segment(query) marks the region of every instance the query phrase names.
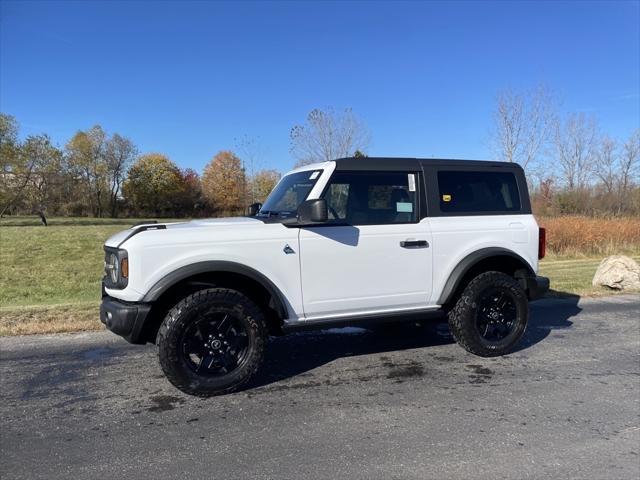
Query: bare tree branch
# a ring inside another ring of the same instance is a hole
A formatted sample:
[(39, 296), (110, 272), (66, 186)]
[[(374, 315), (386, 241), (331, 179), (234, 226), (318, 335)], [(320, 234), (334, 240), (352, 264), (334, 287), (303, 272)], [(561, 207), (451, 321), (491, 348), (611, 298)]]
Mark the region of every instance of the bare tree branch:
[(337, 158), (353, 156), (356, 151), (364, 152), (370, 143), (370, 136), (366, 127), (353, 113), (350, 108), (338, 113), (331, 108), (323, 110), (315, 109), (310, 112), (304, 125), (297, 125), (293, 127), (290, 133), (292, 155), (296, 158), (298, 166), (316, 162), (329, 161)]
[(617, 146), (616, 141), (605, 135), (600, 139), (598, 148), (595, 153), (596, 157), (595, 166), (595, 173), (602, 183), (607, 193), (611, 195), (615, 191), (617, 180)]
[(549, 141), (555, 115), (555, 108), (552, 96), (543, 85), (523, 94), (517, 93), (511, 90), (505, 90), (498, 93), (496, 110), (494, 112), (494, 129), (492, 133), (492, 147), (499, 158), (504, 161), (511, 162), (516, 162), (526, 169), (532, 166), (537, 161), (539, 154)]
[(571, 191), (584, 188), (588, 185), (590, 176), (594, 173), (594, 167), (597, 127), (594, 119), (586, 117), (584, 113), (570, 115), (565, 122), (557, 122), (554, 141), (558, 161), (563, 180), (567, 188)]

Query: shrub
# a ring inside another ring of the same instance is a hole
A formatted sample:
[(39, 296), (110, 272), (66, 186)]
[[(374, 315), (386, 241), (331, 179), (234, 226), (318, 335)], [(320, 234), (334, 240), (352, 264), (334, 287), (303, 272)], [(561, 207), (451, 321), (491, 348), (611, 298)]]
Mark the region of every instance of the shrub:
[(538, 217), (538, 224), (547, 229), (547, 249), (549, 253), (557, 255), (577, 256), (625, 254), (640, 255), (640, 218), (635, 217), (619, 218), (600, 218), (577, 216), (560, 216), (558, 217)]

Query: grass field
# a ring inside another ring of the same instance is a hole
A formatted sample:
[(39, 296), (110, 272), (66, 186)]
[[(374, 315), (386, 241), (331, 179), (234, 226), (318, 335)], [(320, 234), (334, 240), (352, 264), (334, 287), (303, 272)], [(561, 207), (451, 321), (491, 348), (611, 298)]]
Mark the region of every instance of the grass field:
[[(48, 226), (77, 226), (118, 225), (126, 227), (149, 219), (113, 218), (70, 217), (52, 217), (47, 219)], [(7, 216), (0, 219), (0, 227), (42, 226), (39, 217), (31, 216)], [(174, 220), (161, 219), (157, 221), (172, 221)]]
[[(103, 274), (103, 242), (111, 235), (139, 221), (133, 220), (52, 218), (48, 228), (41, 227), (37, 218), (31, 217), (0, 219), (0, 335), (47, 333), (102, 329), (97, 316), (100, 293), (100, 280)], [(550, 277), (554, 294), (559, 295), (570, 293), (582, 295), (611, 294), (610, 290), (591, 287), (591, 280), (602, 256), (589, 255), (576, 258), (551, 253), (541, 264), (541, 274)], [(627, 242), (621, 253), (625, 253), (640, 261), (640, 245)]]
[[(550, 278), (552, 291), (550, 295), (562, 296), (568, 294), (577, 294), (583, 296), (589, 296), (613, 294), (617, 292), (603, 287), (593, 287), (591, 283), (596, 270), (603, 257), (595, 258), (586, 257), (574, 258), (551, 256), (541, 261), (539, 274)], [(640, 254), (637, 249), (636, 252), (629, 255), (640, 264)]]
[(35, 333), (52, 333), (102, 329), (97, 316), (100, 297), (100, 281), (103, 275), (103, 243), (110, 236), (143, 220), (133, 219), (50, 218), (48, 228), (41, 227), (38, 217), (6, 217), (0, 220), (0, 336)]

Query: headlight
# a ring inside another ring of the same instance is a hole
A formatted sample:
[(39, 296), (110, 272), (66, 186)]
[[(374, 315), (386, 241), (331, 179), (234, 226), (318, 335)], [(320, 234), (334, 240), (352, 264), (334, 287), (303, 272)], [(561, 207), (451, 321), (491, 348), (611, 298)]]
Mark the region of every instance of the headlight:
[(106, 267), (107, 273), (111, 280), (113, 284), (117, 284), (119, 277), (119, 264), (117, 256), (113, 253), (109, 255), (109, 259)]
[(109, 248), (105, 247), (105, 260), (104, 264), (105, 272), (104, 282), (106, 288), (115, 289), (122, 289), (126, 287), (128, 282), (128, 255), (126, 250)]

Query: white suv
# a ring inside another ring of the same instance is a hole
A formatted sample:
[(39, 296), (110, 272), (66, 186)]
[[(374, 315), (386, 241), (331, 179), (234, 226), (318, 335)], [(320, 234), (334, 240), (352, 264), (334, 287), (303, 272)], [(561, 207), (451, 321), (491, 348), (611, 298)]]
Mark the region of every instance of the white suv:
[(182, 223), (140, 225), (112, 236), (105, 244), (106, 259), (100, 320), (112, 331), (133, 343), (157, 343), (162, 370), (176, 387), (189, 394), (207, 396), (234, 391), (246, 384), (261, 366), (269, 334), (275, 335), (298, 329), (381, 319), (398, 321), (446, 312), (454, 339), (468, 351), (484, 357), (508, 353), (520, 340), (528, 320), (528, 300), (542, 296), (549, 288), (548, 279), (536, 276), (538, 261), (544, 254), (545, 236), (532, 215), (524, 172), (517, 164), (473, 161), (369, 158), (347, 158), (298, 168), (284, 176), (263, 205), (251, 205), (248, 217), (201, 220)]

